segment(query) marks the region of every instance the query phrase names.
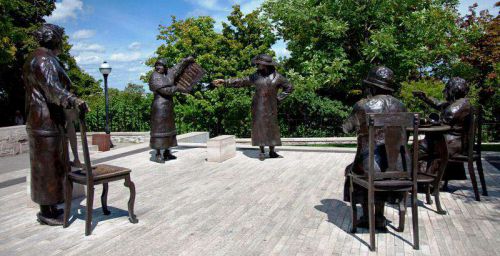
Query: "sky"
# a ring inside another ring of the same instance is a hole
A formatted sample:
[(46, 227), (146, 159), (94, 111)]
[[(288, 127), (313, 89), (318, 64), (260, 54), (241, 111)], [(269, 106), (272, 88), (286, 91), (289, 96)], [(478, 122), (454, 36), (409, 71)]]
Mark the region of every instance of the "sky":
[[(106, 61), (113, 67), (108, 79), (109, 86), (115, 88), (122, 89), (129, 83), (143, 84), (139, 77), (151, 69), (143, 63), (149, 58), (155, 56), (155, 51), (162, 42), (157, 40), (159, 24), (167, 26), (171, 23), (171, 15), (175, 16), (179, 19), (203, 15), (211, 16), (217, 21), (216, 29), (221, 30), (221, 22), (226, 21), (226, 17), (230, 14), (232, 5), (239, 4), (244, 13), (248, 13), (260, 6), (264, 0), (117, 0), (57, 0), (54, 12), (46, 18), (47, 22), (62, 26), (69, 37), (69, 41), (73, 46), (71, 52), (80, 67), (96, 79), (103, 79), (98, 69), (102, 61)], [(466, 14), (468, 6), (476, 2), (479, 4), (479, 9), (489, 9), (493, 13), (494, 0), (462, 0), (460, 4), (459, 11)], [(278, 56), (285, 57), (289, 55), (285, 42), (280, 40), (272, 47)]]

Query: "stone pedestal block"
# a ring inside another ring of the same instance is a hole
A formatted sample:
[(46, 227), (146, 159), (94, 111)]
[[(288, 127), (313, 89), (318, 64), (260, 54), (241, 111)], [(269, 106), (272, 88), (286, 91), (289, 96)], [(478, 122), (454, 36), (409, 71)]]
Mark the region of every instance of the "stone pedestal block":
[[(39, 205), (31, 200), (31, 176), (29, 173), (26, 177), (27, 193), (27, 207), (32, 208), (39, 208)], [(73, 183), (73, 194), (72, 196), (73, 200), (74, 200), (78, 198), (85, 197), (86, 193), (85, 192), (85, 186), (84, 186), (80, 184)]]
[(216, 162), (220, 163), (235, 156), (236, 154), (236, 141), (234, 135), (222, 135), (208, 140), (207, 145), (207, 161), (212, 162)]
[(110, 149), (111, 143), (111, 139), (110, 134), (93, 134), (92, 137), (92, 145), (98, 145), (98, 150), (101, 151), (109, 151)]

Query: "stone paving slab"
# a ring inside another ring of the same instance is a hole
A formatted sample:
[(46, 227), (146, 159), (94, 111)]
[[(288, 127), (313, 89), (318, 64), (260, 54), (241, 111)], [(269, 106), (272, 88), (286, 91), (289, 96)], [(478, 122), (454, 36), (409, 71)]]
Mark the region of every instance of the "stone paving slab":
[[(442, 193), (442, 203), (448, 215), (439, 215), (434, 211), (435, 206), (421, 203), (419, 209), (419, 223), (421, 249), (415, 252), (412, 247), (411, 209), (408, 210), (405, 231), (400, 233), (390, 229), (388, 233), (377, 233), (378, 253), (370, 253), (366, 244), (370, 240), (366, 229), (360, 229), (356, 235), (346, 232), (350, 225), (349, 204), (342, 201), (343, 177), (344, 168), (352, 161), (354, 154), (348, 153), (282, 151), (283, 158), (258, 161), (258, 150), (238, 151), (236, 157), (221, 163), (205, 162), (206, 148), (175, 149), (177, 160), (161, 164), (150, 161), (150, 152), (146, 151), (107, 162), (111, 164), (128, 167), (133, 170), (132, 177), (137, 189), (136, 212), (139, 219), (138, 225), (129, 223), (126, 215), (128, 191), (121, 182), (110, 183), (108, 203), (113, 215), (105, 216), (101, 212), (99, 196), (103, 187), (97, 186), (94, 207), (94, 228), (92, 236), (84, 237), (85, 200), (73, 201), (72, 222), (69, 228), (41, 226), (35, 220), (36, 209), (26, 208), (26, 191), (23, 183), (0, 189), (0, 255), (247, 255), (454, 255), (500, 255), (500, 215), (499, 192), (500, 172), (487, 162), (483, 162), (490, 195), (479, 202), (474, 201), (469, 180), (449, 183), (453, 193)], [(397, 211), (389, 205), (386, 209), (386, 216), (397, 226)], [(422, 203), (425, 196), (419, 194)]]

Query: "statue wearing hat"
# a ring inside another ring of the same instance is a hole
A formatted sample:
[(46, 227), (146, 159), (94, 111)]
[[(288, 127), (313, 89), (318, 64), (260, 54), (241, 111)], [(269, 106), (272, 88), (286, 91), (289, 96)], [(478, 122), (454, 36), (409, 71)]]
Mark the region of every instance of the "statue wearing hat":
[[(391, 95), (393, 92), (393, 71), (386, 67), (379, 66), (370, 70), (367, 78), (363, 82), (366, 86), (367, 97), (357, 102), (354, 106), (350, 116), (343, 125), (343, 129), (345, 133), (356, 131), (358, 135), (357, 138), (357, 152), (353, 163), (346, 168), (346, 174), (353, 172), (357, 174), (363, 174), (369, 170), (369, 163), (368, 159), (369, 155), (369, 146), (368, 125), (366, 121), (367, 114), (372, 113), (385, 113), (406, 112), (407, 110), (403, 103)], [(389, 193), (382, 192), (375, 195), (375, 212), (376, 228), (381, 229), (386, 229), (386, 220), (383, 214), (385, 202), (399, 200), (403, 197), (402, 193), (393, 192)], [(355, 184), (354, 183), (353, 201), (361, 203), (363, 208), (363, 214), (358, 226), (368, 226), (367, 190)], [(385, 143), (383, 136), (376, 136), (375, 165), (375, 171), (381, 172), (385, 171), (384, 163), (388, 161), (384, 153)], [(344, 187), (344, 201), (350, 201), (350, 196), (349, 191), (350, 181), (347, 175)]]
[[(452, 77), (447, 83), (443, 91), (446, 101), (441, 101), (426, 96), (425, 92), (417, 91), (413, 92), (414, 95), (433, 108), (441, 112), (440, 118), (443, 123), (451, 126), (452, 130), (445, 135), (448, 151), (451, 156), (458, 154), (462, 154), (467, 155), (467, 148), (462, 145), (468, 145), (467, 141), (468, 137), (466, 133), (468, 129), (467, 125), (472, 112), (472, 106), (470, 100), (466, 97), (469, 91), (469, 87), (467, 83), (464, 79), (457, 77)], [(448, 180), (462, 180), (466, 179), (465, 170), (462, 163), (449, 162), (443, 177), (445, 184), (445, 189)], [(434, 144), (427, 136), (420, 144), (420, 150), (424, 152), (428, 152)]]
[(187, 65), (195, 61), (192, 57), (184, 58), (180, 63), (169, 69), (166, 66), (166, 61), (163, 59), (158, 59), (155, 64), (155, 69), (151, 75), (149, 81), (149, 89), (154, 93), (154, 99), (152, 104), (151, 117), (150, 147), (156, 150), (156, 161), (161, 161), (161, 150), (164, 150), (163, 155), (163, 160), (171, 160), (177, 158), (171, 153), (169, 148), (177, 146), (173, 95), (178, 92), (184, 92), (183, 89), (175, 85), (175, 79)]
[(58, 26), (50, 24), (45, 24), (35, 32), (35, 36), (40, 46), (28, 56), (23, 67), (23, 78), (26, 92), (27, 120), (26, 128), (28, 136), (30, 151), (31, 179), (31, 199), (40, 206), (40, 211), (37, 215), (39, 223), (50, 225), (62, 225), (62, 209), (57, 209), (57, 204), (64, 202), (63, 183), (66, 174), (70, 169), (66, 131), (67, 121), (64, 110), (73, 109), (84, 115), (88, 110), (87, 104), (70, 92), (71, 82), (57, 56), (62, 53), (64, 29)]
[[(252, 129), (251, 133), (252, 141), (252, 145), (260, 147), (260, 158), (262, 161), (265, 157), (264, 147), (269, 145), (269, 158), (275, 158), (280, 157), (275, 151), (275, 146), (281, 146), (280, 131), (278, 121), (278, 103), (284, 99), (292, 92), (293, 88), (292, 84), (282, 75), (276, 71), (275, 67), (277, 63), (273, 61), (272, 57), (266, 54), (260, 54), (252, 59), (252, 64), (257, 65), (257, 72), (245, 78), (237, 79), (218, 79), (213, 81), (214, 85), (219, 86), (223, 84), (228, 87), (246, 87), (255, 86), (255, 92), (252, 102)], [(283, 91), (279, 92), (280, 88)]]

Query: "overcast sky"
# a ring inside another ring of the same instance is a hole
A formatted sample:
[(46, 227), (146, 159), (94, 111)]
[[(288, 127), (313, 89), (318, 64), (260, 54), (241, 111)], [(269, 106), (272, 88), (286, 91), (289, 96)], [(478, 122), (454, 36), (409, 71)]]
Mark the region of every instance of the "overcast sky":
[[(169, 25), (173, 15), (180, 19), (194, 16), (205, 15), (212, 16), (217, 22), (216, 26), (220, 28), (220, 24), (230, 12), (232, 5), (239, 4), (244, 13), (248, 13), (261, 5), (264, 0), (145, 0), (141, 1), (111, 0), (58, 0), (56, 4), (56, 9), (45, 21), (63, 26), (73, 46), (71, 53), (76, 58), (78, 65), (97, 79), (103, 78), (98, 69), (99, 64), (106, 60), (112, 65), (113, 70), (108, 79), (110, 87), (122, 89), (130, 82), (142, 84), (139, 77), (151, 68), (143, 64), (145, 60), (154, 55), (155, 51), (162, 42), (155, 39), (158, 34), (158, 25)], [(460, 3), (460, 12), (465, 13), (468, 7), (476, 1), (479, 5), (479, 9), (492, 9), (495, 1), (480, 0), (482, 1), (465, 0)], [(279, 56), (287, 56), (288, 52), (284, 43), (280, 41), (273, 48)]]

